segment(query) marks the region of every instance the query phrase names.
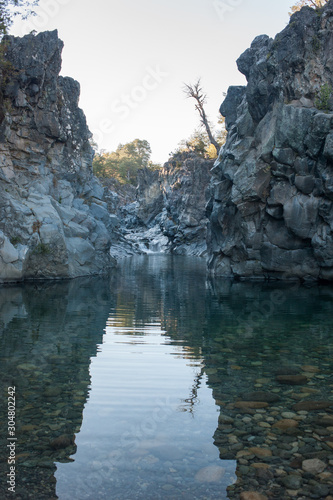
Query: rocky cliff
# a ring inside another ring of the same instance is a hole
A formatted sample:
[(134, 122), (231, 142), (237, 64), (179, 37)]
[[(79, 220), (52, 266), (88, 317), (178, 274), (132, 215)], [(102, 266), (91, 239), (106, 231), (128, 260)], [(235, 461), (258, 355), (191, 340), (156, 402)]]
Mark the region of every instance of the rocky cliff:
[(80, 87), (73, 79), (59, 76), (63, 44), (58, 38), (57, 31), (19, 37), (6, 36), (3, 41), (5, 56), (1, 64), (0, 163), (0, 282), (33, 278), (65, 278), (99, 273), (108, 269), (113, 263), (109, 253), (111, 228), (109, 215), (103, 197), (103, 189), (92, 174), (92, 163), (93, 153), (89, 143), (90, 135), (83, 112), (78, 106)]
[(159, 226), (161, 232), (167, 239), (166, 251), (172, 253), (180, 255), (197, 255), (202, 256), (206, 254), (206, 237), (208, 220), (206, 216), (207, 190), (211, 177), (210, 170), (213, 165), (212, 160), (202, 158), (194, 153), (177, 153), (166, 162), (160, 171), (143, 170), (140, 174), (137, 192), (137, 204), (136, 215), (140, 223), (147, 227)]
[(306, 7), (291, 17), (289, 25), (273, 39), (263, 35), (256, 38), (249, 49), (244, 52), (237, 61), (238, 69), (247, 77), (247, 87), (230, 87), (220, 112), (225, 116), (228, 133), (227, 141), (214, 166), (208, 208), (210, 220), (208, 233), (209, 267), (215, 275), (232, 276), (241, 278), (323, 280), (333, 280), (333, 111), (332, 100), (333, 66), (333, 0), (322, 9), (316, 10)]

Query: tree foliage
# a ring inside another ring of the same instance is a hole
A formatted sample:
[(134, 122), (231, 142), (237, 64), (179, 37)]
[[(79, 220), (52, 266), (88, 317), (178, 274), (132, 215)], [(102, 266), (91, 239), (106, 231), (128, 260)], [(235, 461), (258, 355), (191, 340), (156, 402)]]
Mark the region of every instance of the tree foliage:
[(159, 165), (154, 164), (150, 161), (151, 149), (149, 142), (145, 140), (135, 139), (134, 141), (124, 144), (119, 144), (115, 152), (101, 152), (96, 154), (93, 161), (93, 170), (95, 174), (100, 177), (109, 178), (111, 177), (116, 179), (123, 184), (128, 183), (136, 186), (138, 170), (142, 168), (158, 168)]
[[(207, 133), (201, 129), (196, 129), (191, 136), (187, 139), (180, 142), (178, 147), (175, 153), (180, 152), (193, 152), (202, 157), (207, 158), (214, 159), (218, 156), (218, 152), (215, 147), (211, 142)], [(227, 133), (225, 127), (224, 121), (224, 117), (220, 116), (218, 122), (219, 120), (219, 130), (217, 131), (214, 130), (214, 135), (218, 144), (219, 150), (225, 142)]]
[(39, 0), (0, 0), (0, 39), (3, 35), (7, 34), (9, 29), (13, 22), (14, 18), (18, 15), (24, 19), (34, 14), (33, 8), (38, 5)]
[(204, 108), (204, 106), (207, 100), (207, 95), (203, 91), (201, 84), (201, 80), (200, 78), (193, 84), (185, 84), (184, 91), (187, 97), (195, 99), (196, 102), (195, 107), (198, 112), (200, 116), (201, 124), (205, 129), (210, 142), (215, 148), (218, 154), (220, 147), (218, 142), (212, 133), (210, 124)]
[(327, 0), (300, 0), (296, 2), (296, 4), (291, 7), (291, 10), (290, 15), (298, 11), (303, 7), (305, 6), (309, 6), (315, 8), (320, 8), (324, 6), (327, 2)]

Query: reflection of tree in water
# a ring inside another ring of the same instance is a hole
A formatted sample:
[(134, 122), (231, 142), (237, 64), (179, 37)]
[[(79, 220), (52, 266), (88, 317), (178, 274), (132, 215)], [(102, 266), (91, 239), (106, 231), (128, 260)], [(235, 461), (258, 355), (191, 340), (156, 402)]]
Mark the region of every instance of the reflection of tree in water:
[(180, 411), (187, 412), (189, 412), (194, 418), (195, 411), (195, 407), (199, 400), (198, 399), (198, 393), (201, 383), (202, 378), (204, 375), (204, 368), (202, 367), (200, 371), (200, 372), (195, 375), (194, 382), (192, 388), (191, 387), (190, 397), (185, 399), (181, 400), (184, 404), (180, 406)]

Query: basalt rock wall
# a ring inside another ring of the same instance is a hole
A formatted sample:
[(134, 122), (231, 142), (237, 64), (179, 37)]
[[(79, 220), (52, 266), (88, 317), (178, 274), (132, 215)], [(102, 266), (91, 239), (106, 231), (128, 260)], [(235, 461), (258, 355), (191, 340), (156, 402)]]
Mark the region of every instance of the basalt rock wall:
[(213, 161), (199, 156), (193, 153), (176, 153), (159, 171), (152, 172), (147, 169), (142, 171), (139, 177), (139, 183), (137, 193), (137, 218), (146, 226), (159, 225), (161, 231), (168, 239), (167, 251), (180, 255), (193, 255), (204, 256), (207, 250), (206, 241), (208, 219), (206, 215), (207, 190), (211, 177), (210, 169), (213, 165)]
[(333, 0), (318, 10), (306, 7), (292, 16), (288, 26), (273, 39), (264, 35), (257, 37), (237, 61), (238, 68), (247, 78), (247, 86), (231, 87), (220, 110), (226, 119), (228, 138), (212, 170), (213, 178), (210, 188), (208, 242), (210, 270), (217, 275), (237, 277), (243, 279), (276, 279), (333, 280), (333, 108), (332, 103), (333, 67)]
[(5, 57), (1, 64), (0, 185), (0, 282), (40, 278), (67, 278), (100, 273), (114, 265), (109, 252), (112, 235), (112, 230), (106, 204), (103, 200), (103, 189), (92, 173), (93, 152), (89, 142), (90, 134), (84, 114), (78, 106), (80, 85), (71, 78), (59, 76), (63, 43), (59, 40), (57, 31), (19, 37), (7, 36), (3, 39)]

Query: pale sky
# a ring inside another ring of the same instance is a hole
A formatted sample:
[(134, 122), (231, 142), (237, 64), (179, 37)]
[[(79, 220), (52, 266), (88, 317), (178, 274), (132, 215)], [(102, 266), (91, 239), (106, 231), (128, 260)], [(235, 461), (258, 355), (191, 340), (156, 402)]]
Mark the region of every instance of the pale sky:
[(21, 36), (33, 30), (42, 31), (58, 29), (59, 36), (64, 42), (62, 74), (78, 80), (81, 86), (80, 106), (85, 112), (88, 124), (100, 149), (114, 151), (120, 143), (130, 142), (136, 138), (148, 140), (152, 148), (152, 160), (161, 163), (167, 161), (170, 152), (174, 151), (181, 140), (188, 138), (199, 124), (199, 119), (192, 100), (186, 99), (182, 89), (184, 83), (192, 83), (201, 76), (202, 85), (208, 96), (207, 112), (212, 123), (217, 124), (219, 106), (229, 85), (245, 85), (245, 78), (237, 70), (236, 59), (246, 50), (257, 35), (266, 34), (273, 37), (289, 23), (288, 13), (294, 0), (93, 0), (40, 0), (39, 7), (36, 11), (39, 15), (25, 22), (15, 22), (10, 34)]

